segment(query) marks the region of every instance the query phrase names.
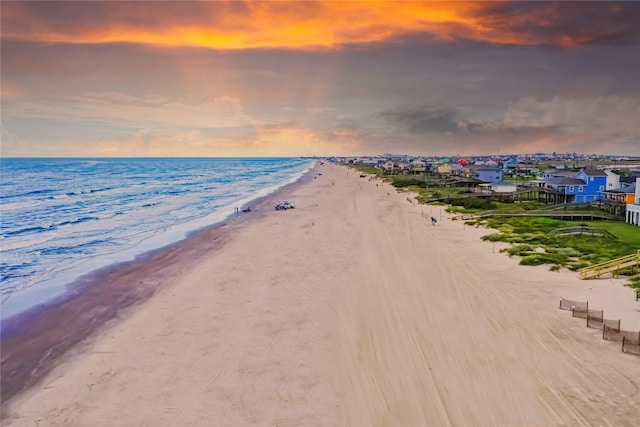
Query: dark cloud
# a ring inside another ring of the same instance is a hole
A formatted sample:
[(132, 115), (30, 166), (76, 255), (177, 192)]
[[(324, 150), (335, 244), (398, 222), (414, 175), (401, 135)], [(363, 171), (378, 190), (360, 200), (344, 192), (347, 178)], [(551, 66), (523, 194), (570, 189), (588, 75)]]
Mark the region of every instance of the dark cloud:
[(583, 1), (537, 2), (529, 1), (527, 2), (487, 2), (486, 7), (480, 12), (485, 23), (497, 30), (503, 29), (512, 34), (517, 34), (524, 39), (533, 41), (537, 44), (543, 44), (559, 46), (571, 46), (585, 44), (626, 44), (635, 43), (640, 40), (640, 2), (609, 2), (601, 1), (589, 2)]
[(4, 33), (13, 34), (24, 34), (30, 31), (39, 32), (45, 29), (50, 32), (56, 32), (69, 34), (91, 28), (105, 28), (112, 25), (142, 28), (153, 28), (161, 30), (174, 25), (209, 25), (216, 24), (217, 20), (229, 14), (245, 15), (249, 10), (245, 2), (169, 1), (47, 1), (3, 1), (2, 5)]
[(409, 132), (418, 134), (423, 133), (432, 133), (451, 132), (456, 131), (458, 121), (456, 118), (457, 113), (452, 110), (440, 107), (432, 106), (418, 106), (414, 107), (400, 107), (393, 110), (383, 111), (377, 115), (383, 119), (392, 123), (405, 127)]

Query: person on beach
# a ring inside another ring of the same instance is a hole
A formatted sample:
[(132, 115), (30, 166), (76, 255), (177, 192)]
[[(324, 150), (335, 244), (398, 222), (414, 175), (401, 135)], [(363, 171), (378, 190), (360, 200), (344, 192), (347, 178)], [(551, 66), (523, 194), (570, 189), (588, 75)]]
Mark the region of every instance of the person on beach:
[(432, 226), (436, 226), (435, 225), (437, 221), (437, 219), (436, 218), (432, 216), (431, 218)]

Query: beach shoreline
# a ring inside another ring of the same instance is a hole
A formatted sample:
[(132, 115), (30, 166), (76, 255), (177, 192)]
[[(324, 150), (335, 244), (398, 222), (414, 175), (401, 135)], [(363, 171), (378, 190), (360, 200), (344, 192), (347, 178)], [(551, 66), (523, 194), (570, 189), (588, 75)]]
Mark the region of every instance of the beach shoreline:
[[(575, 274), (522, 265), (479, 238), (492, 231), (450, 221), (443, 207), (419, 205), (386, 183), (359, 178), (359, 172), (328, 163), (311, 171), (300, 181), (266, 199), (240, 221), (191, 237), (192, 249), (180, 247), (129, 273), (129, 284), (138, 278), (163, 283), (134, 308), (121, 311), (80, 345), (74, 346), (33, 386), (4, 402), (2, 421), (17, 426), (46, 421), (47, 425), (291, 425), (588, 425), (593, 424), (634, 425), (640, 418), (640, 387), (632, 378), (639, 372), (638, 357), (620, 352), (619, 343), (603, 341), (594, 330), (558, 307), (559, 298), (577, 299), (589, 298), (595, 308), (604, 308), (606, 317), (624, 316), (624, 329), (640, 327), (640, 316), (632, 291), (616, 278), (582, 282)], [(279, 197), (294, 200), (297, 209), (276, 212), (271, 205)], [(432, 226), (429, 216), (442, 219)]]
[(187, 268), (213, 252), (221, 249), (238, 229), (259, 218), (284, 194), (309, 181), (315, 173), (317, 164), (295, 181), (285, 185), (274, 192), (258, 198), (239, 207), (237, 212), (226, 220), (188, 233), (184, 239), (139, 255), (135, 259), (106, 266), (84, 275), (67, 285), (63, 294), (2, 320), (1, 346), (2, 350), (1, 401), (6, 402), (19, 393), (33, 386), (56, 365), (65, 354), (81, 344), (91, 335), (98, 332), (110, 322), (124, 315), (124, 311), (142, 304), (177, 274), (177, 265)]

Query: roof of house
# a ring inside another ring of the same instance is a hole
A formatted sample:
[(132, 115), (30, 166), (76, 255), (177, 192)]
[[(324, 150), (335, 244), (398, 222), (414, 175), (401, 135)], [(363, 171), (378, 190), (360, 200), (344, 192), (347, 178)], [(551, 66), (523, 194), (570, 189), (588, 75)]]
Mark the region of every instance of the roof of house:
[(635, 185), (633, 185), (626, 189), (618, 189), (603, 191), (607, 193), (620, 194), (634, 194), (635, 192)]
[(545, 182), (556, 185), (585, 185), (585, 182), (583, 180), (575, 178), (558, 177), (554, 177), (545, 181)]
[(586, 168), (582, 170), (587, 176), (595, 176), (606, 177), (607, 175), (605, 171), (603, 170), (592, 168)]
[(544, 172), (547, 174), (550, 174), (555, 177), (575, 177), (576, 173), (577, 172), (567, 171), (559, 171), (551, 169)]

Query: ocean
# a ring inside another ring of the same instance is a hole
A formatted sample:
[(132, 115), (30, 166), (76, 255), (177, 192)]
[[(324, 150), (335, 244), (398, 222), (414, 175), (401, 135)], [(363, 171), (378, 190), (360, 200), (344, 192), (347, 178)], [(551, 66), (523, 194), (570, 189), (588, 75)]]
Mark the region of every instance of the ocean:
[(189, 232), (221, 222), (234, 214), (234, 210), (272, 192), (302, 176), (314, 164), (311, 159), (293, 158), (81, 159), (2, 158), (0, 162), (0, 290), (2, 318), (6, 318), (61, 294), (74, 279), (101, 267), (133, 259), (138, 255), (184, 239)]

